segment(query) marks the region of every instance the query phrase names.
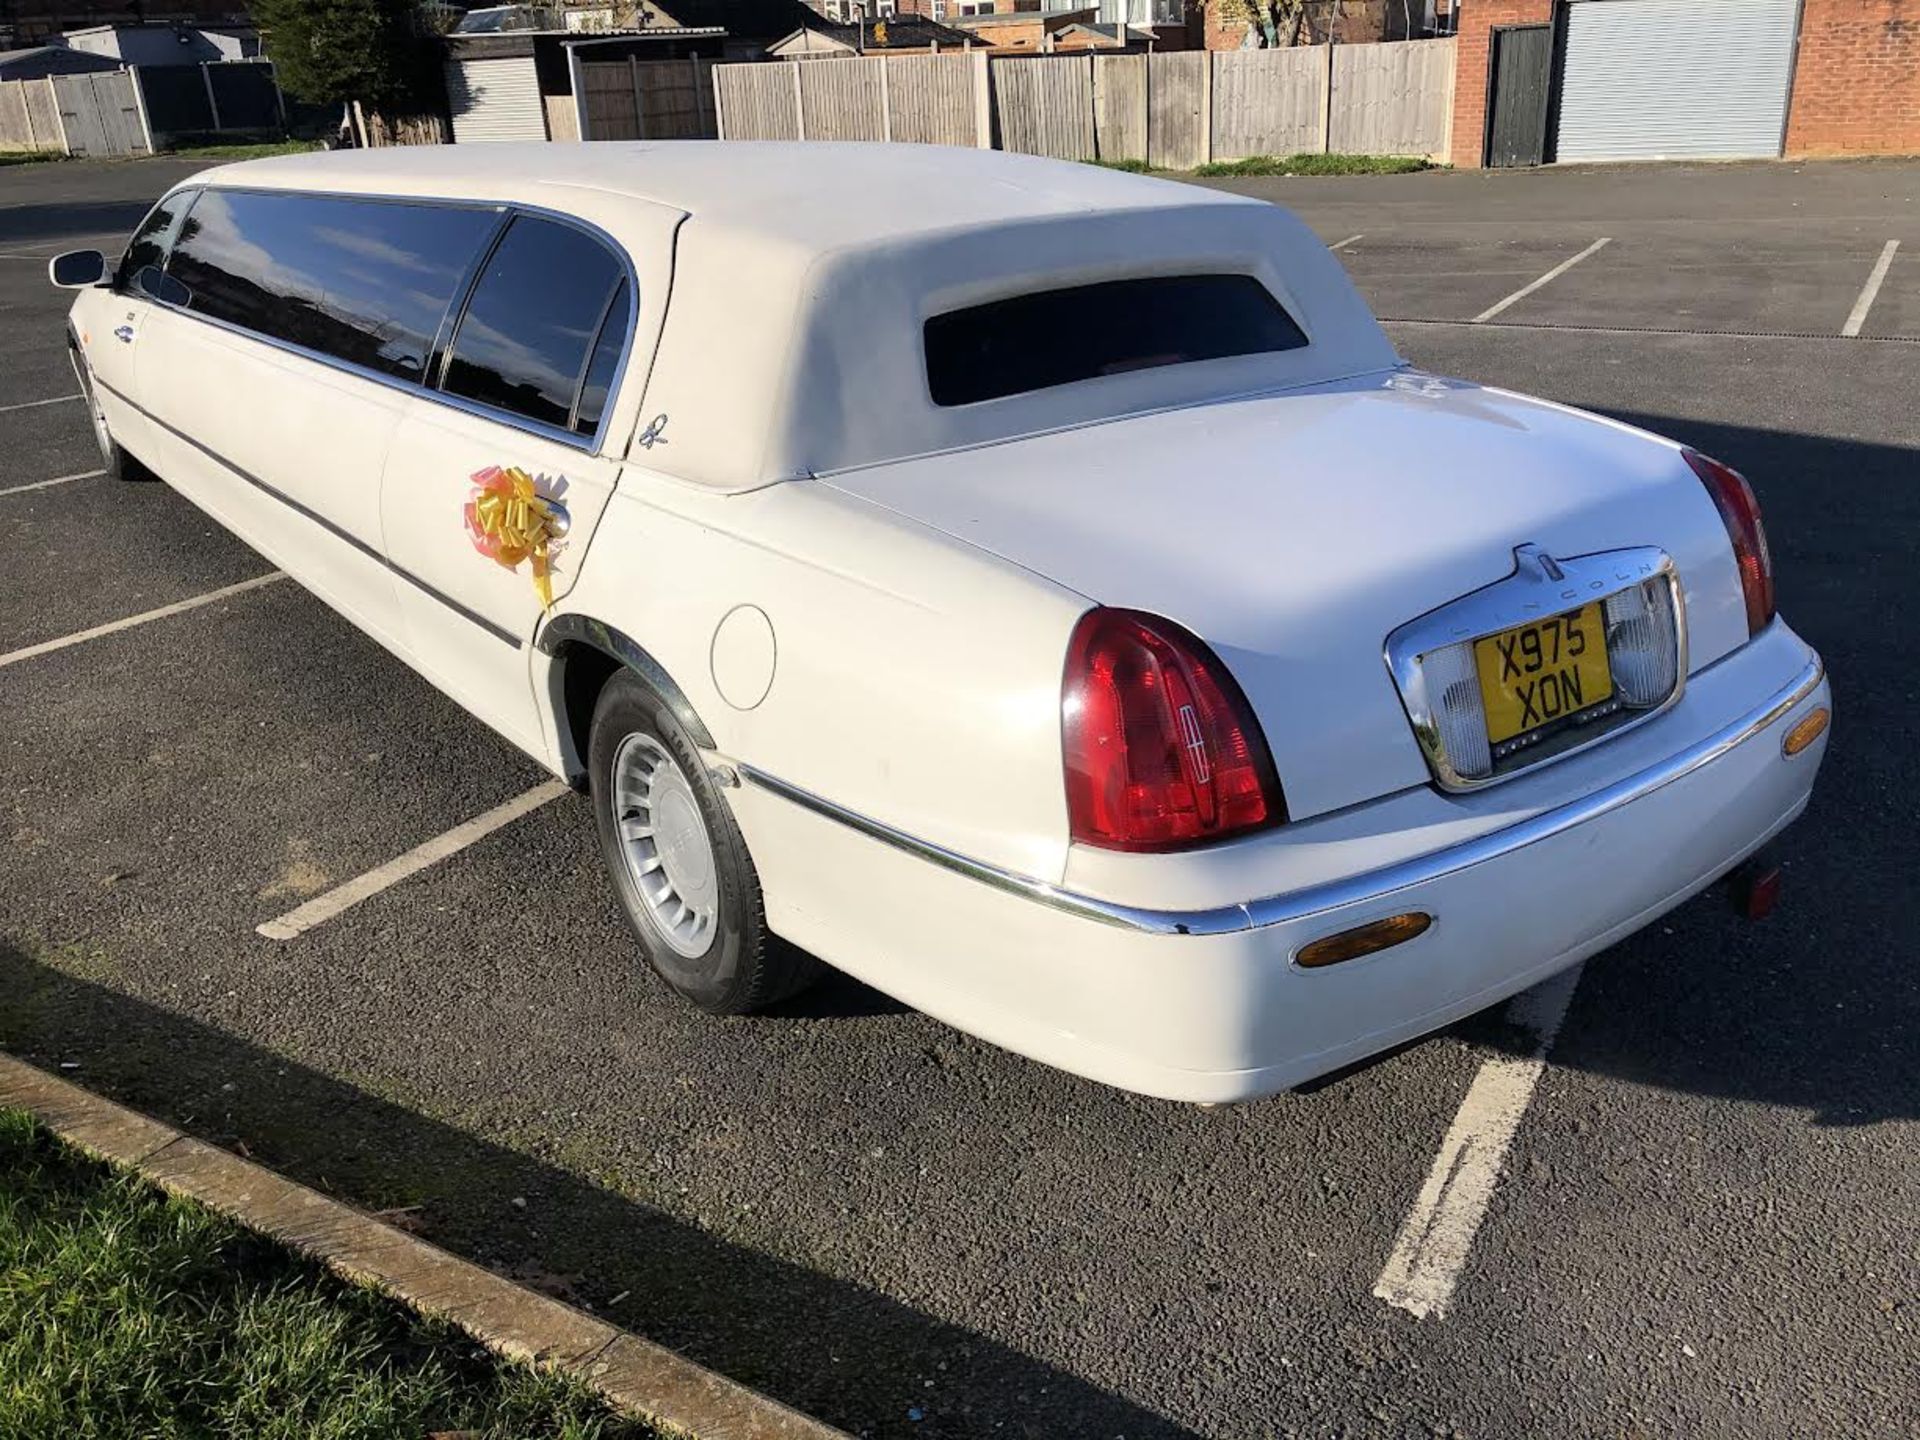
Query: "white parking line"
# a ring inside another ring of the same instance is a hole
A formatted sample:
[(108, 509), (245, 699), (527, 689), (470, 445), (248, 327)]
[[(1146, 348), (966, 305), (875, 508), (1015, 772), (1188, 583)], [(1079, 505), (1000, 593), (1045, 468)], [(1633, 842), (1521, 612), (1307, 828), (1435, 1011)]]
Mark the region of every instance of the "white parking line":
[(568, 785), (555, 779), (542, 784), (431, 839), (380, 866), (310, 900), (291, 911), (256, 927), (257, 933), (269, 939), (289, 941), (331, 919), (350, 908), (466, 848), (504, 826), (568, 792)]
[(1900, 242), (1896, 239), (1887, 242), (1880, 255), (1840, 332), (1843, 337), (1855, 337), (1859, 335), (1887, 274)]
[(80, 472), (50, 479), (0, 489), (0, 496), (4, 496), (38, 490), (73, 482), (103, 476), (106, 472), (100, 468), (85, 472)]
[(1562, 1023), (1581, 973), (1577, 966), (1515, 998), (1507, 1010), (1510, 1021), (1533, 1031), (1536, 1039), (1531, 1055), (1487, 1060), (1474, 1079), (1375, 1286), (1373, 1295), (1420, 1318), (1443, 1318), (1486, 1211), (1509, 1148), (1543, 1070), (1546, 1056)]
[(97, 626), (74, 634), (0, 654), (0, 668), (192, 610), (287, 578), (283, 572), (274, 572), (162, 607)]
[(1330, 250), (1339, 251), (1353, 244), (1364, 237), (1364, 232), (1349, 237), (1330, 246)]
[(40, 400), (0, 405), (0, 413), (8, 412), (40, 407), (79, 400), (83, 398), (80, 394), (74, 393)]
[(1541, 288), (1602, 248), (1610, 242), (1610, 237), (1603, 237), (1582, 251), (1557, 265), (1527, 285), (1507, 296), (1473, 318), (1472, 323), (1484, 323), (1497, 316), (1517, 302)]

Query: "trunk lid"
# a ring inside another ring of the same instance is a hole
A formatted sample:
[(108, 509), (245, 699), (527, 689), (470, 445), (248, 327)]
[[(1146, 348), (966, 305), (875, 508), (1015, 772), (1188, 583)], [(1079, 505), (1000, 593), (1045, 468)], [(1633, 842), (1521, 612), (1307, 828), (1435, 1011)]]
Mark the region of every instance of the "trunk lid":
[(1556, 557), (1653, 544), (1670, 554), (1682, 578), (1693, 667), (1708, 664), (1746, 639), (1743, 603), (1726, 533), (1711, 502), (1672, 444), (1629, 427), (1517, 395), (1403, 370), (1266, 396), (1181, 409), (822, 477), (825, 482), (1033, 570), (1101, 604), (1137, 609), (1174, 620), (1208, 642), (1244, 688), (1269, 741), (1292, 816), (1303, 818), (1428, 782), (1430, 776), (1382, 654), (1385, 637), (1402, 623), (1514, 572), (1514, 548), (1532, 542)]

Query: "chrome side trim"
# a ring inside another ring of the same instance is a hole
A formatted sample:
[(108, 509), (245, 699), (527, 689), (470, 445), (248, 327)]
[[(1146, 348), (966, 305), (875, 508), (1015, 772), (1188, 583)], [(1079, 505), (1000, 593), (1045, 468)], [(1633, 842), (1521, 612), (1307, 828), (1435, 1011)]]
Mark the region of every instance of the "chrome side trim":
[(93, 384), (183, 443), (197, 451), (234, 476), (307, 519), (341, 541), (498, 640), (517, 650), (524, 648), (522, 638), (475, 611), (393, 561), (376, 547), (164, 420), (106, 382), (93, 378)]
[(745, 780), (801, 807), (948, 870), (1073, 915), (1132, 930), (1161, 935), (1217, 935), (1269, 927), (1383, 897), (1473, 867), (1550, 838), (1631, 804), (1694, 773), (1769, 728), (1817, 689), (1826, 676), (1822, 660), (1810, 651), (1804, 670), (1763, 705), (1701, 741), (1649, 767), (1579, 799), (1473, 840), (1360, 874), (1238, 904), (1202, 910), (1163, 910), (1128, 906), (1073, 892), (954, 852), (839, 805), (743, 763), (737, 769)]
[(1201, 911), (1165, 911), (1126, 906), (1067, 891), (1039, 879), (1022, 875), (954, 852), (843, 807), (741, 762), (736, 769), (745, 780), (801, 807), (917, 857), (980, 882), (1078, 916), (1127, 929), (1167, 935), (1193, 934), (1210, 935), (1247, 930), (1251, 923), (1245, 907), (1236, 905)]

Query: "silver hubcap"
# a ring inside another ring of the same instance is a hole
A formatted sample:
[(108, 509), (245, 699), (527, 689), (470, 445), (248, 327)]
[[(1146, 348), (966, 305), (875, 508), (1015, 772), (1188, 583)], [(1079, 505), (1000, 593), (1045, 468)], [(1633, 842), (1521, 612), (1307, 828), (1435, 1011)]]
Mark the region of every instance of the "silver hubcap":
[(717, 863), (704, 819), (689, 779), (654, 737), (634, 733), (622, 741), (613, 758), (614, 805), (624, 865), (657, 930), (676, 953), (688, 958), (698, 958), (708, 950), (717, 923), (718, 901)]

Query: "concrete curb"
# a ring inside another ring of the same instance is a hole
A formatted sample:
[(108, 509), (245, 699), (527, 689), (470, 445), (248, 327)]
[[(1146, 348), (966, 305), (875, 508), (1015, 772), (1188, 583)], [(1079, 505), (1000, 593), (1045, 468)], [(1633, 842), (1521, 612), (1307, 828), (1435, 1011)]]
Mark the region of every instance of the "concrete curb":
[(497, 1354), (571, 1374), (623, 1412), (707, 1440), (849, 1440), (844, 1434), (661, 1347), (568, 1305), (527, 1289), (262, 1167), (68, 1083), (10, 1056), (0, 1054), (0, 1106), (29, 1111), (58, 1136), (95, 1156), (131, 1168), (172, 1193), (193, 1198), (357, 1281), (368, 1282), (421, 1312), (446, 1317)]

